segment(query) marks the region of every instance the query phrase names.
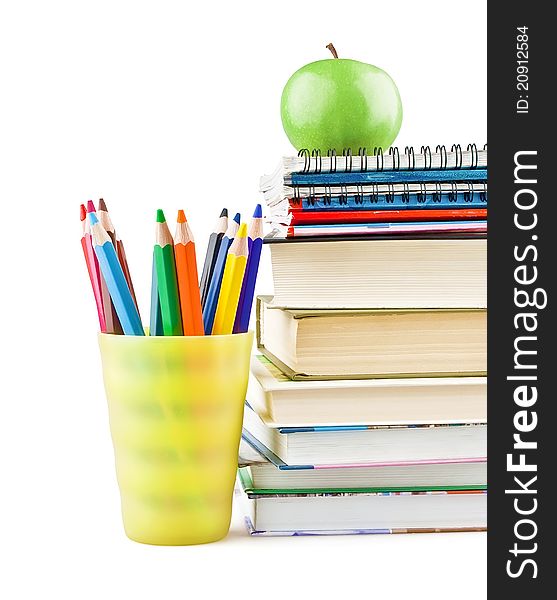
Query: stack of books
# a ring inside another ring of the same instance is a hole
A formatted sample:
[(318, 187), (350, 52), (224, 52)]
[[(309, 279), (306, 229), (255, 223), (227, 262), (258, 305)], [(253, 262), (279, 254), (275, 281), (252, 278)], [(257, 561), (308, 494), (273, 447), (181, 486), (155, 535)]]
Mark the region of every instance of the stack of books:
[(487, 150), (471, 145), (465, 151), (460, 148), (397, 152), (323, 157), (314, 152), (283, 160), (273, 175), (261, 178), (261, 188), (274, 230), (264, 239), (271, 252), (275, 295), (257, 299), (257, 337), (259, 353), (253, 357), (242, 436), (252, 452), (248, 465), (239, 470), (247, 524), (252, 534), (278, 535), (458, 531), (481, 530), (486, 528), (487, 414), (486, 389), (486, 270)]

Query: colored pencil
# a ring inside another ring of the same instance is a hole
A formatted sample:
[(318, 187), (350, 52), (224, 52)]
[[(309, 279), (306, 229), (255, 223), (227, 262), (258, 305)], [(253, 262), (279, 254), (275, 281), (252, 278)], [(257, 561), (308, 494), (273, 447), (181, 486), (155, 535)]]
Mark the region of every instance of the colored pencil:
[(157, 211), (155, 241), (154, 251), (157, 283), (159, 295), (163, 330), (163, 335), (182, 335), (182, 324), (174, 255), (173, 240), (166, 221), (163, 210), (159, 209)]
[(228, 212), (226, 208), (223, 208), (215, 227), (209, 238), (206, 255), (199, 286), (200, 290), (202, 307), (204, 306), (209, 286), (217, 257), (218, 251), (222, 238), (228, 227)]
[(89, 217), (93, 244), (103, 278), (109, 290), (119, 320), (126, 335), (144, 335), (140, 317), (133, 300), (113, 244), (108, 234), (99, 222), (95, 212), (89, 212)]
[(240, 215), (238, 212), (232, 221), (230, 221), (227, 230), (221, 240), (215, 264), (209, 285), (207, 296), (203, 309), (203, 317), (205, 334), (208, 335), (212, 334), (214, 320), (220, 291), (223, 274), (227, 257), (228, 251), (237, 232), (240, 224)]
[(176, 231), (174, 239), (174, 249), (182, 322), (183, 335), (204, 335), (204, 331), (197, 268), (195, 244), (192, 233), (183, 210), (178, 210)]
[[(117, 314), (112, 302), (109, 290), (103, 275), (102, 271), (99, 267), (99, 276), (102, 301), (105, 323), (105, 332), (112, 334), (122, 334), (122, 328), (117, 317)], [(96, 214), (96, 209), (92, 200), (87, 200), (87, 214), (93, 214), (98, 217)]]
[[(107, 333), (122, 334), (123, 332), (122, 327), (120, 323), (107, 286), (105, 281), (101, 278), (101, 286), (107, 331)], [(103, 200), (100, 198), (97, 210), (94, 210), (93, 202), (89, 200), (88, 207), (92, 210), (89, 212), (95, 212), (100, 224), (107, 233), (116, 251), (116, 237), (115, 230)]]
[(119, 236), (111, 220), (107, 206), (103, 198), (100, 198), (98, 204), (97, 216), (101, 224), (110, 236), (115, 248), (127, 282), (135, 304), (138, 306), (132, 279), (130, 273), (123, 242)]
[(213, 326), (212, 333), (218, 335), (232, 334), (240, 294), (248, 257), (247, 227), (244, 222), (240, 227), (228, 252)]
[(233, 331), (235, 333), (243, 333), (248, 331), (251, 312), (255, 290), (255, 286), (260, 259), (263, 241), (262, 209), (259, 203), (255, 209), (248, 233), (248, 259), (237, 309)]
[(103, 306), (100, 279), (100, 271), (97, 258), (93, 249), (90, 232), (89, 224), (87, 218), (87, 211), (85, 205), (80, 204), (80, 218), (82, 222), (82, 234), (81, 243), (85, 259), (87, 269), (92, 288), (97, 310), (100, 328), (101, 332), (106, 332), (106, 324)]
[(158, 288), (157, 281), (155, 257), (153, 252), (152, 274), (151, 295), (150, 320), (150, 326), (149, 330), (150, 336), (159, 336), (163, 335), (162, 318)]

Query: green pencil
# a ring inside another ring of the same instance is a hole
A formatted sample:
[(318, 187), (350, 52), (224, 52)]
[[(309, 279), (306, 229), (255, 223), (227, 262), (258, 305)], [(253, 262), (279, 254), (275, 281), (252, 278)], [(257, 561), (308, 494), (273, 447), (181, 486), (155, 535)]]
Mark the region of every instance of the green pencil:
[(183, 335), (178, 288), (175, 264), (173, 240), (162, 210), (158, 208), (157, 212), (154, 254), (155, 265), (162, 320), (163, 335)]

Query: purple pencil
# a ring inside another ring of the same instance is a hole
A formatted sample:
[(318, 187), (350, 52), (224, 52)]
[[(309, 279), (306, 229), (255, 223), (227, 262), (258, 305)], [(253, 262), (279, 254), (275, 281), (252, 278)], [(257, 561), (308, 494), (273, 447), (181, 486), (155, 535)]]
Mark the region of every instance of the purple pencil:
[(252, 305), (254, 296), (256, 279), (259, 265), (263, 240), (262, 211), (261, 205), (259, 203), (255, 209), (248, 233), (248, 259), (241, 290), (234, 324), (233, 333), (243, 333), (248, 331)]

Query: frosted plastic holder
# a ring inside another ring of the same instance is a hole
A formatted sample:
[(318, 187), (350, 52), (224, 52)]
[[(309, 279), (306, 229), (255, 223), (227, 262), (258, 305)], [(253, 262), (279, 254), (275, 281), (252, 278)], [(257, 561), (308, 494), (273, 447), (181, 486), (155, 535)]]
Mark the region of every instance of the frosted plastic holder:
[(161, 545), (185, 545), (212, 542), (223, 538), (229, 530), (245, 396), (247, 386), (253, 332), (243, 334), (208, 336), (146, 337), (99, 334), (99, 339), (124, 526), (127, 536), (138, 542)]

